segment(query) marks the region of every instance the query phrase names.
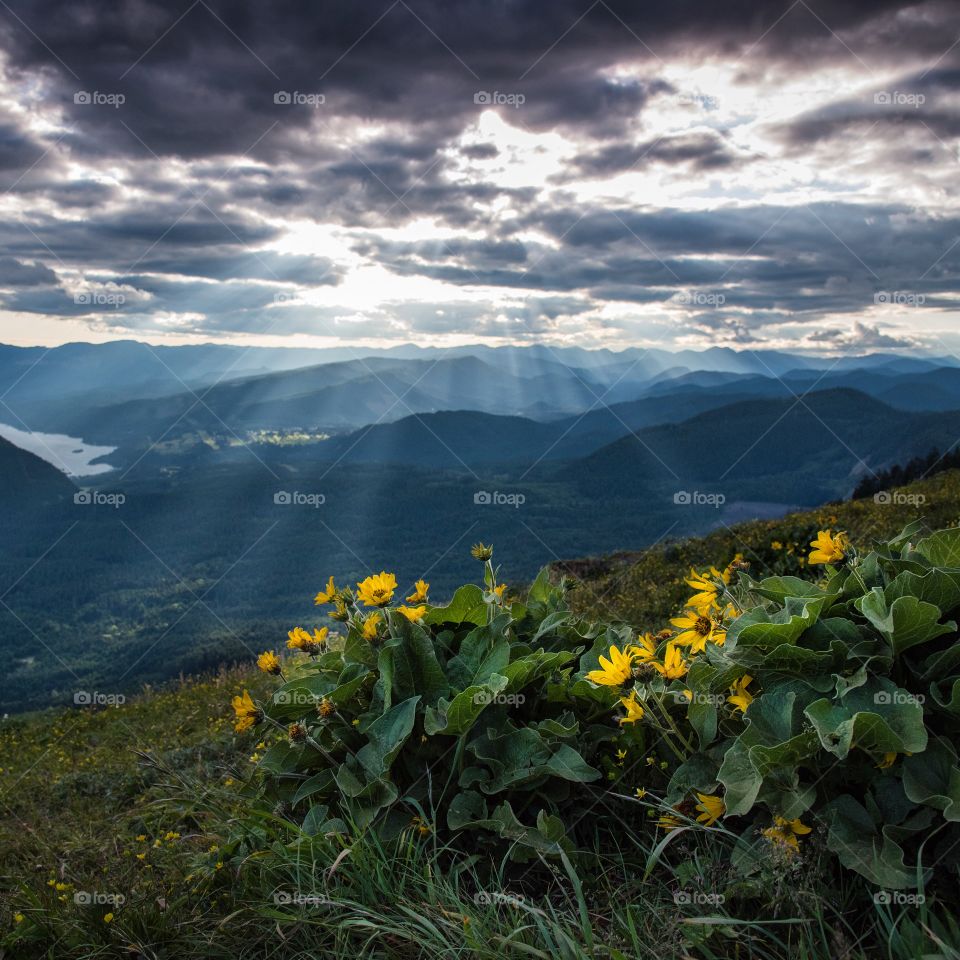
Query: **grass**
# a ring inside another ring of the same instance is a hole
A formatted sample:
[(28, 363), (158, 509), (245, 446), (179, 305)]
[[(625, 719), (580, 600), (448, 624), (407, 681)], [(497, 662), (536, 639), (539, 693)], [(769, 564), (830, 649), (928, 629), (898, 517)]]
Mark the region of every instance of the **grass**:
[[(228, 701), (245, 686), (256, 694), (265, 680), (244, 668), (144, 693), (112, 708), (55, 710), (3, 719), (0, 730), (0, 958), (252, 958), (256, 957), (407, 958), (641, 958), (840, 958), (846, 960), (929, 958), (960, 960), (960, 929), (947, 904), (933, 896), (918, 906), (878, 903), (859, 878), (837, 873), (822, 842), (812, 837), (801, 858), (779, 858), (759, 837), (747, 844), (721, 827), (708, 831), (693, 822), (666, 837), (650, 824), (659, 811), (655, 790), (638, 800), (628, 779), (596, 794), (596, 805), (581, 812), (580, 849), (565, 861), (518, 863), (443, 846), (434, 835), (409, 829), (387, 847), (367, 833), (349, 841), (306, 835), (279, 811), (241, 804), (258, 741), (232, 732)], [(610, 617), (610, 607), (640, 626), (660, 627), (688, 593), (682, 578), (691, 564), (725, 564), (738, 551), (757, 569), (799, 570), (800, 549), (821, 524), (847, 529), (856, 542), (893, 533), (918, 514), (917, 506), (876, 504), (870, 499), (772, 521), (751, 523), (639, 554), (564, 565), (579, 581), (574, 597), (581, 609)], [(954, 471), (908, 488), (927, 499), (921, 509), (932, 529), (960, 518), (960, 474)]]

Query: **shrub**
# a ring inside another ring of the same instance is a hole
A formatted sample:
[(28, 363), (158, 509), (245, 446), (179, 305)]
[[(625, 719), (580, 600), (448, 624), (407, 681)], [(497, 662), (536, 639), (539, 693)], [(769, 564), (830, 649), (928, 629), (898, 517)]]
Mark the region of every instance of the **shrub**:
[[(578, 659), (598, 632), (571, 615), (564, 604), (564, 585), (553, 586), (544, 573), (533, 583), (525, 602), (509, 601), (486, 547), (474, 549), (484, 561), (484, 586), (463, 585), (445, 606), (430, 606), (425, 583), (419, 583), (405, 605), (390, 605), (397, 587), (393, 575), (383, 573), (367, 579), (355, 591), (335, 588), (332, 578), (317, 603), (334, 605), (332, 615), (347, 631), (338, 644), (322, 628), (309, 635), (302, 627), (291, 631), (288, 645), (305, 653), (263, 708), (238, 699), (239, 727), (261, 720), (286, 734), (261, 757), (262, 797), (301, 818), (305, 832), (312, 834), (373, 829), (386, 840), (409, 828), (421, 835), (470, 831), (472, 848), (482, 836), (510, 842), (518, 859), (539, 851), (554, 855), (571, 844), (559, 812), (579, 788), (602, 777), (595, 763), (600, 746), (616, 736), (610, 715), (614, 694), (588, 683), (571, 681)], [(624, 643), (631, 637), (628, 628), (610, 629), (604, 643)], [(263, 670), (280, 673), (280, 662), (269, 652), (259, 661)]]

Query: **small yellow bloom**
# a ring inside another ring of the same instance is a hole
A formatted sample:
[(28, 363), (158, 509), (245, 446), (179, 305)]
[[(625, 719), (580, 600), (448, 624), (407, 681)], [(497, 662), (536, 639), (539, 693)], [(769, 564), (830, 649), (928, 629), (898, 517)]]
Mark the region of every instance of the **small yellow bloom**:
[(330, 575), (326, 588), (317, 594), (314, 601), (316, 605), (321, 605), (333, 602), (337, 595), (338, 591), (334, 583), (334, 577)]
[(136, 836), (136, 840), (139, 842), (145, 842), (147, 839), (146, 835), (142, 834)]
[(334, 602), (334, 610), (329, 613), (328, 616), (333, 619), (340, 622), (345, 622), (349, 616), (349, 612), (345, 602), (338, 597)]
[(620, 725), (637, 722), (642, 719), (644, 714), (644, 709), (637, 697), (636, 691), (631, 691), (630, 695), (625, 698), (620, 698), (620, 702), (626, 711), (626, 715), (619, 719)]
[(358, 598), (367, 606), (373, 606), (382, 607), (389, 603), (397, 587), (397, 582), (394, 574), (383, 572), (370, 576), (358, 583)]
[(410, 603), (417, 604), (426, 603), (428, 596), (429, 584), (420, 578), (415, 584), (414, 592), (405, 599)]
[(738, 709), (741, 713), (745, 713), (750, 705), (754, 701), (754, 696), (745, 688), (751, 683), (753, 678), (749, 675), (744, 675), (731, 686), (731, 694), (726, 701)]
[(651, 633), (647, 632), (638, 636), (638, 643), (630, 649), (635, 660), (641, 663), (648, 663), (656, 659), (657, 653), (657, 640)]
[(114, 914), (111, 912), (107, 912), (103, 917), (103, 923), (108, 924), (112, 922), (114, 918)]
[(25, 921), (25, 916), (21, 913), (16, 913), (13, 918), (15, 923), (19, 924)]
[(680, 630), (674, 641), (677, 645), (690, 646), (692, 653), (704, 652), (708, 640), (722, 646), (726, 636), (725, 631), (711, 617), (693, 610), (688, 610), (681, 617), (675, 618), (669, 622)]
[(782, 817), (775, 816), (774, 825), (761, 831), (764, 836), (791, 856), (799, 851), (799, 845), (798, 836), (809, 834), (813, 828), (802, 823), (799, 818), (789, 821)]
[(896, 751), (885, 752), (881, 761), (876, 766), (877, 769), (883, 770), (891, 768), (896, 761), (898, 755)]
[(234, 725), (236, 732), (242, 732), (254, 726), (263, 719), (263, 712), (254, 703), (248, 691), (244, 690), (242, 696), (234, 696), (232, 704), (236, 717)]
[(682, 656), (674, 641), (669, 641), (666, 647), (663, 664), (656, 662), (651, 664), (664, 678), (669, 680), (682, 678), (688, 672), (689, 666)]
[(847, 535), (841, 531), (834, 536), (829, 529), (825, 531), (819, 531), (816, 540), (810, 542), (812, 548), (807, 561), (811, 564), (830, 564), (842, 562), (849, 546)]
[(317, 708), (317, 711), (322, 718), (327, 718), (335, 712), (336, 708), (332, 701), (327, 697), (323, 697), (320, 702)]
[(722, 798), (718, 796), (700, 793), (695, 794), (699, 801), (696, 805), (696, 809), (702, 812), (696, 817), (697, 821), (702, 823), (706, 826), (711, 826), (726, 812), (725, 804)]
[(413, 607), (409, 607), (402, 605), (397, 608), (397, 611), (405, 617), (409, 622), (416, 622), (422, 619), (428, 608), (424, 605)]
[(493, 591), (498, 601), (502, 601), (504, 597), (504, 594), (507, 589), (507, 584), (503, 583), (499, 585), (494, 587)]
[(363, 638), (369, 641), (373, 641), (377, 638), (378, 626), (382, 619), (381, 613), (373, 612), (367, 616), (363, 622), (362, 633)]
[(296, 649), (312, 655), (321, 651), (325, 648), (329, 631), (328, 627), (315, 629), (312, 637), (303, 627), (297, 627), (288, 632), (287, 648)]
[(671, 832), (683, 825), (683, 821), (673, 815), (665, 814), (660, 816), (657, 822), (657, 827), (666, 831), (667, 832)]
[(773, 540), (770, 545), (771, 549), (777, 551), (781, 551), (783, 548), (783, 543), (778, 540)]
[(638, 799), (643, 799), (646, 795), (647, 792), (645, 788), (639, 787), (635, 789), (635, 797)]
[(490, 560), (493, 554), (493, 545), (486, 545), (481, 542), (479, 542), (471, 547), (471, 555), (476, 559), (484, 562)]
[(260, 670), (268, 674), (277, 675), (281, 672), (280, 660), (274, 652), (270, 651), (264, 651), (257, 659), (257, 665)]
[(723, 579), (722, 575), (716, 568), (712, 567), (706, 572), (701, 574), (691, 567), (689, 577), (684, 581), (687, 585), (697, 591), (688, 601), (688, 605), (700, 612), (706, 612), (717, 603), (718, 589), (716, 582)]
[(591, 671), (586, 674), (587, 679), (596, 684), (608, 686), (620, 686), (628, 680), (632, 675), (633, 656), (631, 650), (621, 651), (615, 646), (609, 648), (610, 657), (608, 661), (602, 654), (599, 658), (600, 669)]

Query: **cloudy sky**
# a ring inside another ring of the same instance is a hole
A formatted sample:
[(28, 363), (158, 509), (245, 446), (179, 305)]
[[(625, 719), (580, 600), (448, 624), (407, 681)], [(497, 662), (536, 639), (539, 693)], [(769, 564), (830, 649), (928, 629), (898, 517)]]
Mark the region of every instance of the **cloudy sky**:
[(946, 2), (706, 0), (638, 3), (615, 0), (382, 0), (378, 2), (77, 0), (73, 3), (11, 0), (0, 4), (3, 97), (0, 101), (0, 340), (27, 345), (134, 337), (160, 343), (212, 340), (282, 345), (551, 341), (591, 346), (786, 347), (832, 353), (878, 349), (960, 352), (960, 5)]

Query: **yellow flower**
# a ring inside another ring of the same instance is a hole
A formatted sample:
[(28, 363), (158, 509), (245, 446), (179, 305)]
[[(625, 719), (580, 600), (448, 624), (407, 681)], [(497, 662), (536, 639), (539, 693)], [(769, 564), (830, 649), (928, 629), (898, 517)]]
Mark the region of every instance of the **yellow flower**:
[(699, 793), (699, 791), (696, 795), (699, 801), (696, 805), (697, 810), (701, 811), (696, 820), (708, 827), (713, 825), (725, 812), (725, 803), (721, 797), (714, 795)]
[(15, 923), (19, 924), (25, 921), (25, 916), (21, 913), (16, 913), (13, 918)]
[(325, 627), (314, 630), (313, 637), (303, 627), (297, 627), (288, 632), (287, 648), (296, 649), (312, 655), (324, 649), (330, 629)]
[(374, 641), (377, 637), (378, 626), (382, 619), (381, 613), (373, 612), (366, 617), (363, 623), (362, 632), (363, 638), (369, 641)]
[(334, 601), (338, 592), (334, 582), (334, 577), (330, 576), (326, 588), (317, 594), (314, 601), (316, 605), (320, 605), (330, 603)]
[(773, 540), (770, 545), (771, 549), (778, 551), (782, 550), (783, 546), (782, 542), (778, 540)]
[(717, 603), (718, 588), (715, 581), (723, 579), (721, 573), (714, 567), (702, 574), (691, 567), (690, 576), (685, 581), (690, 587), (697, 591), (688, 602), (688, 606), (695, 608), (699, 612), (705, 612)]
[(798, 836), (809, 834), (813, 828), (801, 823), (799, 818), (789, 821), (782, 817), (775, 816), (774, 825), (763, 830), (762, 834), (776, 845), (784, 849), (788, 855), (792, 855), (799, 851)]
[(638, 644), (632, 647), (630, 651), (635, 660), (641, 663), (648, 663), (656, 659), (657, 651), (657, 640), (653, 635), (648, 632), (638, 636)]
[(727, 634), (712, 618), (694, 610), (688, 610), (681, 617), (675, 618), (670, 621), (672, 625), (678, 628), (679, 632), (673, 643), (691, 647), (691, 652), (695, 653), (704, 652), (708, 640), (722, 646)]
[(486, 545), (481, 542), (479, 542), (471, 547), (471, 555), (476, 559), (482, 561), (487, 561), (491, 559), (493, 554), (493, 545)]
[(330, 699), (326, 697), (323, 697), (318, 705), (317, 710), (318, 714), (323, 718), (327, 718), (336, 712), (336, 707)]
[(876, 766), (877, 769), (883, 770), (891, 768), (894, 764), (898, 755), (896, 751), (885, 752), (881, 761)]
[(329, 613), (328, 616), (333, 619), (342, 622), (348, 621), (349, 613), (346, 604), (343, 600), (338, 597), (334, 602), (334, 610)]
[(600, 669), (591, 671), (586, 674), (587, 679), (596, 684), (608, 686), (619, 686), (626, 682), (632, 675), (633, 656), (631, 650), (621, 651), (615, 646), (609, 648), (610, 657), (608, 661), (602, 654), (599, 658)]
[(749, 675), (744, 675), (731, 686), (731, 695), (727, 697), (727, 702), (733, 705), (743, 713), (747, 712), (747, 709), (754, 699), (753, 695), (745, 689), (751, 683), (753, 678)]
[(257, 665), (260, 670), (268, 674), (276, 675), (281, 672), (281, 667), (279, 659), (275, 653), (271, 651), (265, 651), (258, 656), (257, 661)]
[(397, 611), (405, 617), (409, 622), (416, 622), (422, 619), (428, 608), (424, 605), (413, 607), (409, 607), (402, 605), (397, 608)]
[(671, 832), (683, 825), (683, 821), (673, 815), (665, 814), (660, 816), (657, 822), (657, 827), (666, 831), (667, 832)]
[(495, 595), (498, 601), (502, 601), (507, 587), (507, 583), (503, 583), (493, 588), (493, 592)]
[(410, 603), (419, 604), (426, 602), (428, 597), (429, 584), (420, 578), (415, 584), (414, 592), (405, 599)]
[(631, 691), (630, 695), (625, 698), (620, 698), (620, 702), (627, 712), (625, 716), (618, 719), (621, 725), (629, 723), (633, 723), (642, 719), (644, 714), (644, 709), (637, 697), (636, 691)]
[(643, 799), (646, 795), (647, 792), (645, 788), (639, 787), (635, 789), (635, 797), (638, 799)]
[(103, 922), (107, 924), (111, 923), (114, 918), (114, 914), (111, 912), (107, 912), (103, 917)]
[(840, 532), (833, 536), (830, 529), (823, 531), (819, 531), (816, 540), (810, 542), (812, 548), (807, 561), (811, 564), (831, 564), (840, 562), (844, 560), (849, 545), (846, 533)]
[(682, 678), (688, 671), (689, 665), (682, 657), (680, 652), (677, 648), (674, 641), (669, 641), (666, 648), (663, 663), (654, 662), (652, 665), (664, 678), (669, 680)]
[(254, 726), (263, 719), (263, 712), (256, 707), (248, 691), (244, 690), (242, 696), (234, 696), (232, 704), (236, 717), (234, 724), (236, 732), (242, 732)]
[(397, 582), (395, 576), (382, 571), (380, 574), (373, 575), (358, 583), (358, 598), (367, 606), (373, 606), (382, 607), (389, 603), (397, 587)]

